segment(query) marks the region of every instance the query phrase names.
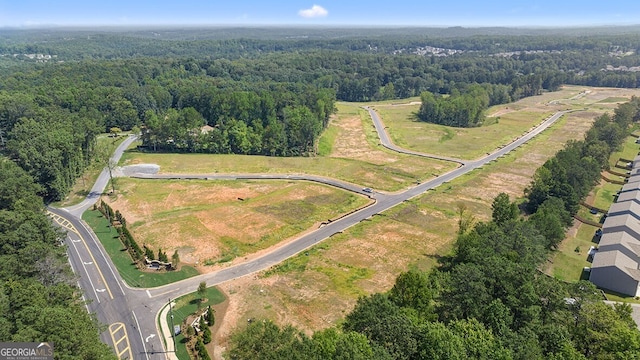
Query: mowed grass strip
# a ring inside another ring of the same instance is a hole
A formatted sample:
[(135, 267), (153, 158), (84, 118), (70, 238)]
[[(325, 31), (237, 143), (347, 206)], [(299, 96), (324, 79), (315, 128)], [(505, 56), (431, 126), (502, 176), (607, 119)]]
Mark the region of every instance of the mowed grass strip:
[(123, 178), (119, 180), (120, 197), (110, 205), (116, 210), (120, 210), (131, 224), (130, 229), (141, 244), (149, 244), (152, 249), (161, 248), (169, 254), (178, 249), (195, 249), (190, 256), (209, 264), (229, 261), (235, 257), (252, 253), (267, 248), (306, 230), (363, 206), (370, 202), (368, 198), (349, 192), (311, 182), (260, 180), (249, 181), (163, 180), (148, 180)]
[[(221, 303), (226, 299), (223, 293), (219, 291), (216, 287), (208, 287), (206, 290), (205, 297), (206, 301), (201, 303), (199, 294), (195, 292), (185, 295), (174, 300), (175, 306), (172, 306), (171, 312), (167, 312), (167, 324), (181, 325), (190, 315), (195, 314), (198, 310), (206, 308), (210, 305), (212, 306)], [(182, 360), (190, 360), (186, 347), (187, 340), (185, 337), (183, 331), (179, 335), (175, 336), (176, 348), (176, 356)]]
[(143, 288), (160, 286), (191, 277), (199, 274), (197, 270), (189, 266), (182, 266), (179, 271), (157, 272), (152, 272), (140, 271), (133, 262), (129, 254), (124, 248), (121, 242), (118, 238), (118, 234), (115, 228), (109, 225), (108, 220), (98, 211), (89, 210), (84, 213), (82, 217), (92, 229), (99, 239), (118, 271), (120, 275), (130, 286)]
[(567, 237), (560, 245), (558, 250), (552, 258), (553, 265), (551, 269), (551, 274), (555, 277), (561, 280), (572, 283), (588, 278), (588, 274), (584, 272), (583, 268), (591, 266), (591, 263), (587, 261), (587, 252), (591, 246), (597, 246), (593, 239), (595, 232), (597, 228), (593, 226), (585, 224), (579, 224), (575, 235)]

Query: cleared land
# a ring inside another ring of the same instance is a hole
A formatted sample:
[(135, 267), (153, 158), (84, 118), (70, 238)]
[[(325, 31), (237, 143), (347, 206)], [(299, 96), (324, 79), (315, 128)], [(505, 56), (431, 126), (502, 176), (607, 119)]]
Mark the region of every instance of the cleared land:
[[(252, 254), (282, 242), (295, 235), (317, 227), (322, 222), (335, 218), (367, 204), (370, 200), (365, 197), (326, 186), (307, 182), (267, 181), (246, 181), (242, 182), (197, 180), (189, 181), (157, 180), (144, 180), (124, 178), (118, 180), (119, 195), (116, 199), (104, 198), (124, 215), (134, 236), (140, 244), (146, 244), (156, 251), (160, 247), (169, 255), (178, 250), (182, 263), (212, 265), (229, 262), (236, 257)], [(213, 267), (199, 267), (200, 271), (212, 271)]]
[(331, 152), (329, 157), (281, 157), (193, 154), (155, 154), (135, 152), (128, 152), (123, 156), (122, 165), (130, 165), (144, 163), (159, 164), (161, 173), (195, 174), (212, 173), (261, 173), (284, 174), (311, 174), (335, 178), (363, 186), (386, 191), (396, 191), (405, 188), (419, 179), (424, 180), (454, 169), (456, 164), (394, 153), (377, 146), (371, 149), (362, 130), (363, 125), (358, 107), (338, 104), (340, 117), (332, 120), (332, 127), (325, 135), (335, 139), (332, 144), (326, 143), (326, 139), (321, 139), (322, 148)]
[[(233, 329), (247, 319), (268, 317), (282, 324), (290, 323), (308, 331), (329, 326), (340, 320), (353, 306), (358, 296), (372, 292), (389, 290), (399, 272), (413, 267), (425, 269), (436, 264), (436, 257), (449, 251), (457, 229), (458, 207), (463, 206), (480, 221), (489, 219), (491, 201), (499, 192), (506, 192), (513, 198), (521, 196), (536, 169), (569, 140), (582, 138), (595, 116), (615, 108), (617, 99), (640, 93), (622, 89), (601, 89), (568, 87), (557, 93), (546, 94), (489, 110), (501, 119), (486, 128), (506, 128), (500, 132), (508, 140), (521, 134), (556, 109), (588, 107), (590, 109), (567, 115), (551, 128), (518, 150), (495, 162), (348, 230), (264, 273), (226, 283), (221, 287), (229, 296), (229, 308), (217, 337), (222, 344)], [(378, 189), (400, 189), (418, 179), (423, 179), (455, 166), (420, 158), (401, 156), (379, 148), (369, 117), (357, 105), (340, 103), (324, 144), (321, 151), (328, 157), (308, 158), (271, 158), (236, 156), (187, 155), (128, 153), (124, 164), (158, 163), (164, 173), (265, 173), (308, 173), (331, 176)], [(453, 152), (441, 154), (451, 156), (464, 154), (474, 133), (466, 137), (453, 134), (449, 140), (437, 142), (427, 149), (408, 147), (414, 150), (437, 153), (438, 146), (448, 146)], [(421, 131), (406, 131), (406, 143), (419, 142), (412, 138), (422, 136), (431, 125), (404, 119), (406, 124), (423, 126)], [(382, 113), (383, 120), (392, 135), (403, 119), (390, 120)], [(180, 211), (194, 218), (193, 213), (200, 210), (180, 209), (174, 205), (166, 212)], [(188, 238), (171, 237), (172, 244), (177, 247)], [(224, 186), (244, 188), (252, 184), (229, 183)], [(149, 203), (158, 206), (167, 196), (160, 196)], [(227, 217), (218, 223), (233, 224), (235, 219)], [(484, 149), (468, 156), (477, 157), (488, 151)], [(389, 173), (390, 167), (403, 170), (398, 174)], [(508, 115), (514, 121), (508, 126), (503, 118)], [(118, 184), (126, 192), (127, 179)], [(560, 101), (558, 105), (547, 105), (554, 100)], [(180, 187), (192, 183), (177, 183)], [(218, 219), (211, 214), (207, 219)], [(416, 104), (398, 108), (409, 108)]]
[(517, 102), (505, 105), (494, 106), (487, 111), (486, 126), (474, 128), (455, 128), (421, 122), (415, 120), (415, 114), (420, 108), (419, 104), (410, 105), (404, 104), (372, 104), (382, 117), (394, 142), (399, 146), (418, 151), (466, 159), (475, 159), (514, 139), (541, 122), (550, 115), (558, 111), (568, 109), (580, 109), (586, 106), (595, 111), (610, 110), (634, 94), (634, 90), (624, 89), (588, 88), (573, 86), (565, 86), (562, 90), (523, 99)]
[[(412, 268), (426, 269), (436, 263), (437, 257), (449, 251), (457, 229), (458, 206), (462, 205), (480, 221), (489, 220), (491, 202), (498, 193), (505, 192), (513, 198), (522, 196), (524, 189), (530, 182), (534, 171), (569, 140), (582, 138), (596, 115), (615, 109), (616, 103), (595, 104), (618, 93), (640, 95), (640, 91), (616, 89), (594, 89), (571, 87), (559, 98), (578, 95), (586, 89), (592, 91), (573, 101), (572, 107), (590, 108), (586, 111), (569, 114), (539, 137), (500, 160), (413, 200), (331, 238), (307, 252), (289, 260), (265, 273), (249, 278), (239, 279), (221, 286), (230, 296), (229, 316), (218, 335), (223, 342), (233, 329), (242, 319), (268, 317), (282, 324), (293, 324), (308, 331), (328, 327), (337, 322), (353, 307), (358, 296), (375, 291), (385, 291), (390, 288), (399, 272)], [(335, 126), (343, 127), (354, 121), (353, 115), (357, 108), (346, 116), (339, 111)], [(363, 115), (359, 131), (368, 132), (371, 126), (367, 117)], [(357, 134), (357, 128), (351, 124), (353, 131), (351, 135)], [(344, 140), (337, 136), (336, 143)], [(385, 124), (389, 126), (387, 119), (383, 117)], [(366, 153), (365, 147), (359, 152)]]

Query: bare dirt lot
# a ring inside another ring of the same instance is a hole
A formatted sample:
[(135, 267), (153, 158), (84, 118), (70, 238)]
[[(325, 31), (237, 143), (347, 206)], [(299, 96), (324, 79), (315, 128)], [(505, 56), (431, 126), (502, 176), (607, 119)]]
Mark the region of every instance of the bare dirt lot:
[(270, 181), (238, 182), (142, 180), (122, 178), (118, 180), (119, 195), (116, 200), (108, 199), (115, 210), (119, 210), (125, 217), (135, 238), (155, 250), (162, 248), (168, 255), (178, 250), (181, 262), (199, 266), (201, 272), (212, 271), (215, 267), (201, 265), (216, 262), (230, 263), (233, 257), (249, 255), (283, 242), (295, 235), (318, 226), (320, 222), (339, 216), (368, 202), (364, 197), (318, 184), (303, 182)]

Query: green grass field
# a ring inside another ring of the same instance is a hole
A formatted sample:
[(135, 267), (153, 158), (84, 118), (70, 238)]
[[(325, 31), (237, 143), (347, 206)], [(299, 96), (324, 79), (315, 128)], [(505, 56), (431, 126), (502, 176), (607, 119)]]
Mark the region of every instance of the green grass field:
[(508, 113), (495, 118), (488, 118), (490, 124), (493, 119), (493, 124), (474, 128), (456, 128), (422, 122), (415, 120), (415, 114), (419, 109), (420, 105), (397, 106), (378, 106), (374, 108), (379, 112), (388, 130), (393, 141), (399, 146), (422, 152), (467, 159), (474, 159), (486, 154), (511, 141), (542, 121), (554, 112), (535, 112), (523, 111)]
[(553, 264), (552, 275), (561, 280), (568, 282), (576, 282), (589, 276), (583, 272), (584, 267), (589, 267), (592, 265), (587, 260), (587, 253), (591, 245), (596, 247), (596, 243), (592, 241), (595, 232), (597, 228), (586, 224), (581, 224), (578, 229), (576, 236), (565, 239), (560, 246), (558, 251), (552, 259)]
[[(172, 312), (167, 314), (167, 324), (182, 325), (186, 318), (191, 315), (196, 313), (199, 309), (203, 309), (210, 305), (212, 306), (221, 303), (225, 300), (225, 296), (215, 287), (208, 287), (205, 297), (207, 301), (205, 302), (200, 302), (199, 296), (196, 292), (185, 295), (175, 300), (175, 306), (172, 307)], [(186, 347), (187, 340), (182, 332), (175, 337), (176, 347), (176, 356), (182, 360), (190, 360)], [(170, 318), (173, 313), (173, 319)]]
[(87, 210), (82, 217), (93, 230), (98, 237), (106, 251), (112, 260), (121, 276), (130, 286), (146, 288), (149, 287), (156, 287), (198, 275), (197, 269), (187, 266), (183, 266), (180, 271), (160, 272), (144, 272), (139, 270), (132, 261), (127, 251), (125, 251), (118, 237), (117, 231), (112, 227), (110, 227), (108, 222), (99, 211)]
[(615, 166), (619, 159), (624, 159), (633, 160), (639, 153), (640, 149), (640, 145), (635, 143), (637, 137), (629, 136), (624, 142), (620, 150), (612, 154), (609, 160), (610, 167), (615, 171), (624, 172), (628, 170), (626, 170), (615, 168)]

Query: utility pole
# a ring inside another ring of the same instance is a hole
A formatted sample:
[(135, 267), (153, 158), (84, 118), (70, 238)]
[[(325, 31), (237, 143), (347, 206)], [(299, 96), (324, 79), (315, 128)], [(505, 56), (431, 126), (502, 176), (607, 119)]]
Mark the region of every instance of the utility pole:
[(174, 317), (172, 311), (171, 299), (169, 297), (169, 308), (170, 308), (169, 312), (171, 324), (171, 329), (170, 329), (172, 336), (174, 348), (174, 354), (176, 351), (176, 347), (175, 332), (174, 328), (173, 317)]

